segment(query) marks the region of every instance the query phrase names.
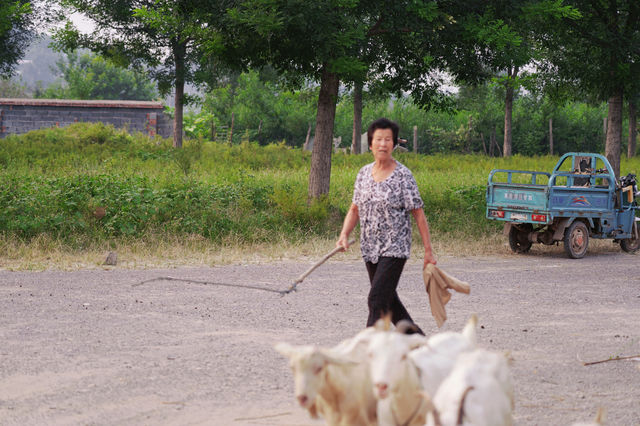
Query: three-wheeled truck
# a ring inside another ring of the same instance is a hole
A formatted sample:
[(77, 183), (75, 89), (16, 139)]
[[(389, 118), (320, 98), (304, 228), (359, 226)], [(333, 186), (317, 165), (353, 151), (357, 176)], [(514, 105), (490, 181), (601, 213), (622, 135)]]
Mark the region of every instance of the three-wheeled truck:
[(511, 249), (519, 253), (527, 252), (534, 242), (550, 245), (563, 241), (565, 251), (569, 257), (577, 259), (585, 256), (590, 238), (611, 239), (620, 244), (623, 250), (630, 253), (636, 252), (640, 246), (636, 213), (638, 206), (636, 199), (638, 192), (635, 175), (629, 174), (618, 180), (605, 156), (592, 153), (568, 153), (562, 156), (551, 173), (546, 172), (494, 169), (489, 174), (486, 195), (486, 217), (492, 220), (505, 221), (504, 234), (508, 236)]

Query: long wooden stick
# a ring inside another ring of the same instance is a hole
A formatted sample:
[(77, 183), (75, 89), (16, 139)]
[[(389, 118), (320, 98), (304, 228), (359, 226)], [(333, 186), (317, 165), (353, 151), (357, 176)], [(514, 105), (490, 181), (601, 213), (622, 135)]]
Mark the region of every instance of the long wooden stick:
[[(282, 292), (283, 295), (290, 293), (296, 290), (297, 285), (301, 283), (308, 275), (325, 262), (331, 257), (337, 253), (345, 249), (342, 247), (336, 247), (322, 258), (318, 262), (313, 265), (306, 271), (298, 277), (288, 289)], [(355, 240), (352, 240), (348, 242), (349, 247), (350, 246), (355, 243)]]
[(595, 361), (591, 362), (585, 362), (581, 360), (579, 361), (585, 366), (591, 365), (613, 361), (624, 360), (638, 358), (640, 361), (640, 353), (639, 355), (627, 356), (622, 357), (618, 356), (604, 360)]

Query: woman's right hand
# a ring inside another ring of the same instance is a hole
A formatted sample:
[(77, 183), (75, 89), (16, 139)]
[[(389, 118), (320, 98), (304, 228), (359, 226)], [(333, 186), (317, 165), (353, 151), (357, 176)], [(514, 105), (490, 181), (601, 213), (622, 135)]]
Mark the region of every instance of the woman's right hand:
[(341, 235), (336, 243), (336, 248), (342, 248), (341, 252), (342, 251), (346, 251), (349, 247), (348, 235)]
[(355, 227), (359, 219), (359, 214), (357, 205), (352, 203), (345, 217), (338, 241), (336, 243), (336, 248), (340, 247), (344, 251), (349, 248), (350, 245), (348, 239), (349, 235)]

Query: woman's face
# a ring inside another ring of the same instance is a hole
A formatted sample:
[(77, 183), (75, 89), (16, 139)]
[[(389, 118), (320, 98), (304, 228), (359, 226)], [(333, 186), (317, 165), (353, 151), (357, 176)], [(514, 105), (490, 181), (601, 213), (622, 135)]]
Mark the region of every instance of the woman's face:
[(392, 155), (394, 146), (393, 141), (393, 133), (392, 129), (376, 129), (373, 134), (372, 138), (371, 149), (375, 159), (378, 161), (382, 160), (383, 161), (389, 159)]

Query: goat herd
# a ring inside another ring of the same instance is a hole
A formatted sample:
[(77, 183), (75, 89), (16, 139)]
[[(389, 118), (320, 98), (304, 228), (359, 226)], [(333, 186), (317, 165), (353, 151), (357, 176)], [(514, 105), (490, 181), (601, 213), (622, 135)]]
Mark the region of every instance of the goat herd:
[[(441, 332), (428, 337), (413, 333), (413, 324), (400, 322), (395, 329), (387, 318), (381, 319), (373, 327), (369, 327), (331, 348), (311, 346), (294, 346), (287, 343), (277, 343), (275, 349), (289, 359), (295, 382), (295, 395), (299, 404), (314, 418), (322, 416), (328, 425), (419, 425), (440, 426), (459, 425), (496, 426), (513, 424), (514, 393), (509, 361), (504, 354), (486, 350), (477, 346), (477, 318), (474, 313), (461, 332)], [(596, 419), (591, 425), (600, 424), (601, 419)]]

